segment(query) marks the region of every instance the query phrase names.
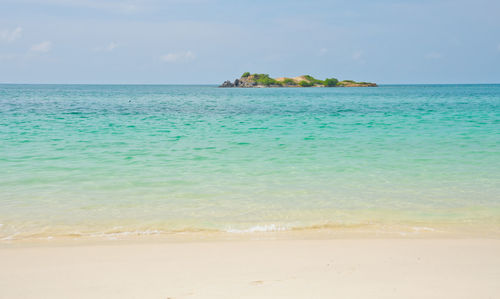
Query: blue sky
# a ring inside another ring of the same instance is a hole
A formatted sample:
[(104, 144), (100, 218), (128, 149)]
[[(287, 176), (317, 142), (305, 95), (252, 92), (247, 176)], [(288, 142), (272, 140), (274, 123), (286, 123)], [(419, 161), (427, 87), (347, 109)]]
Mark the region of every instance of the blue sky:
[(290, 1), (144, 0), (117, 1), (81, 0), (0, 0), (0, 83), (92, 83), (213, 84), (237, 77), (245, 71), (267, 73), (274, 77), (310, 74), (319, 78), (332, 77), (389, 84), (420, 83), (500, 83), (500, 1), (409, 1)]

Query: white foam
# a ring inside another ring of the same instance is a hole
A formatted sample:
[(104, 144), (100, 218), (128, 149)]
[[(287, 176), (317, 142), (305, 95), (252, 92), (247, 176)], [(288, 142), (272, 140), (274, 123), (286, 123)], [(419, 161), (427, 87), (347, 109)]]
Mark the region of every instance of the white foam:
[(233, 233), (243, 233), (264, 232), (270, 232), (285, 231), (289, 229), (290, 228), (283, 226), (274, 224), (270, 224), (268, 225), (260, 225), (251, 227), (247, 229), (237, 229), (229, 228), (225, 230), (226, 232)]
[(14, 234), (7, 236), (1, 239), (0, 240), (5, 241), (11, 241), (16, 239), (16, 236), (20, 235), (18, 233), (14, 233)]
[(102, 237), (106, 238), (115, 239), (120, 237), (124, 237), (134, 235), (136, 236), (147, 235), (161, 234), (163, 232), (159, 230), (137, 230), (135, 231), (128, 231), (109, 233), (100, 233), (92, 234), (89, 236), (94, 237)]

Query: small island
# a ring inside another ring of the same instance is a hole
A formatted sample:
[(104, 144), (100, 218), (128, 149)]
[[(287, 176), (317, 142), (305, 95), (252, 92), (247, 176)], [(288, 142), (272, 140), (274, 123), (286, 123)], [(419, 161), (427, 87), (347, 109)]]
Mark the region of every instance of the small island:
[(227, 88), (237, 87), (244, 88), (256, 88), (279, 87), (377, 87), (377, 84), (368, 82), (358, 82), (351, 80), (346, 80), (340, 81), (335, 78), (327, 78), (324, 80), (320, 80), (308, 75), (304, 75), (292, 78), (284, 77), (276, 78), (272, 78), (267, 74), (250, 74), (249, 72), (245, 72), (239, 79), (235, 79), (234, 82), (228, 80), (218, 87)]

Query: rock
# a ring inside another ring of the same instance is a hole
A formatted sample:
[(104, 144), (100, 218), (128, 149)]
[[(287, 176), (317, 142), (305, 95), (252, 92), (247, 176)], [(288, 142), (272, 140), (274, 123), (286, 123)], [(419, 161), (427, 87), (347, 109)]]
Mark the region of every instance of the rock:
[(224, 82), (223, 81), (222, 85), (218, 86), (224, 88), (234, 87), (234, 84), (230, 81), (228, 80)]
[(255, 81), (248, 77), (243, 77), (238, 80), (237, 78), (238, 82), (239, 80), (238, 85), (239, 83), (238, 87), (247, 87), (245, 88), (252, 87), (253, 87), (258, 84)]

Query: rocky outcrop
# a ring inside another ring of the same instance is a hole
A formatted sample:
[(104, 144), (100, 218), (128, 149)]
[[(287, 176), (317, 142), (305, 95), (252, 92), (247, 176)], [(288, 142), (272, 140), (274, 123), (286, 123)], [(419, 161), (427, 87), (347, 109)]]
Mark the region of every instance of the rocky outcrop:
[(235, 84), (228, 80), (226, 81), (224, 81), (219, 87), (227, 88), (231, 87), (235, 87)]
[(377, 85), (376, 83), (362, 82), (339, 82), (337, 86), (340, 87), (377, 87)]
[(239, 79), (235, 79), (234, 83), (228, 80), (222, 83), (219, 87), (226, 88), (236, 87), (245, 88), (257, 87), (257, 83), (251, 79), (246, 77), (243, 77)]

